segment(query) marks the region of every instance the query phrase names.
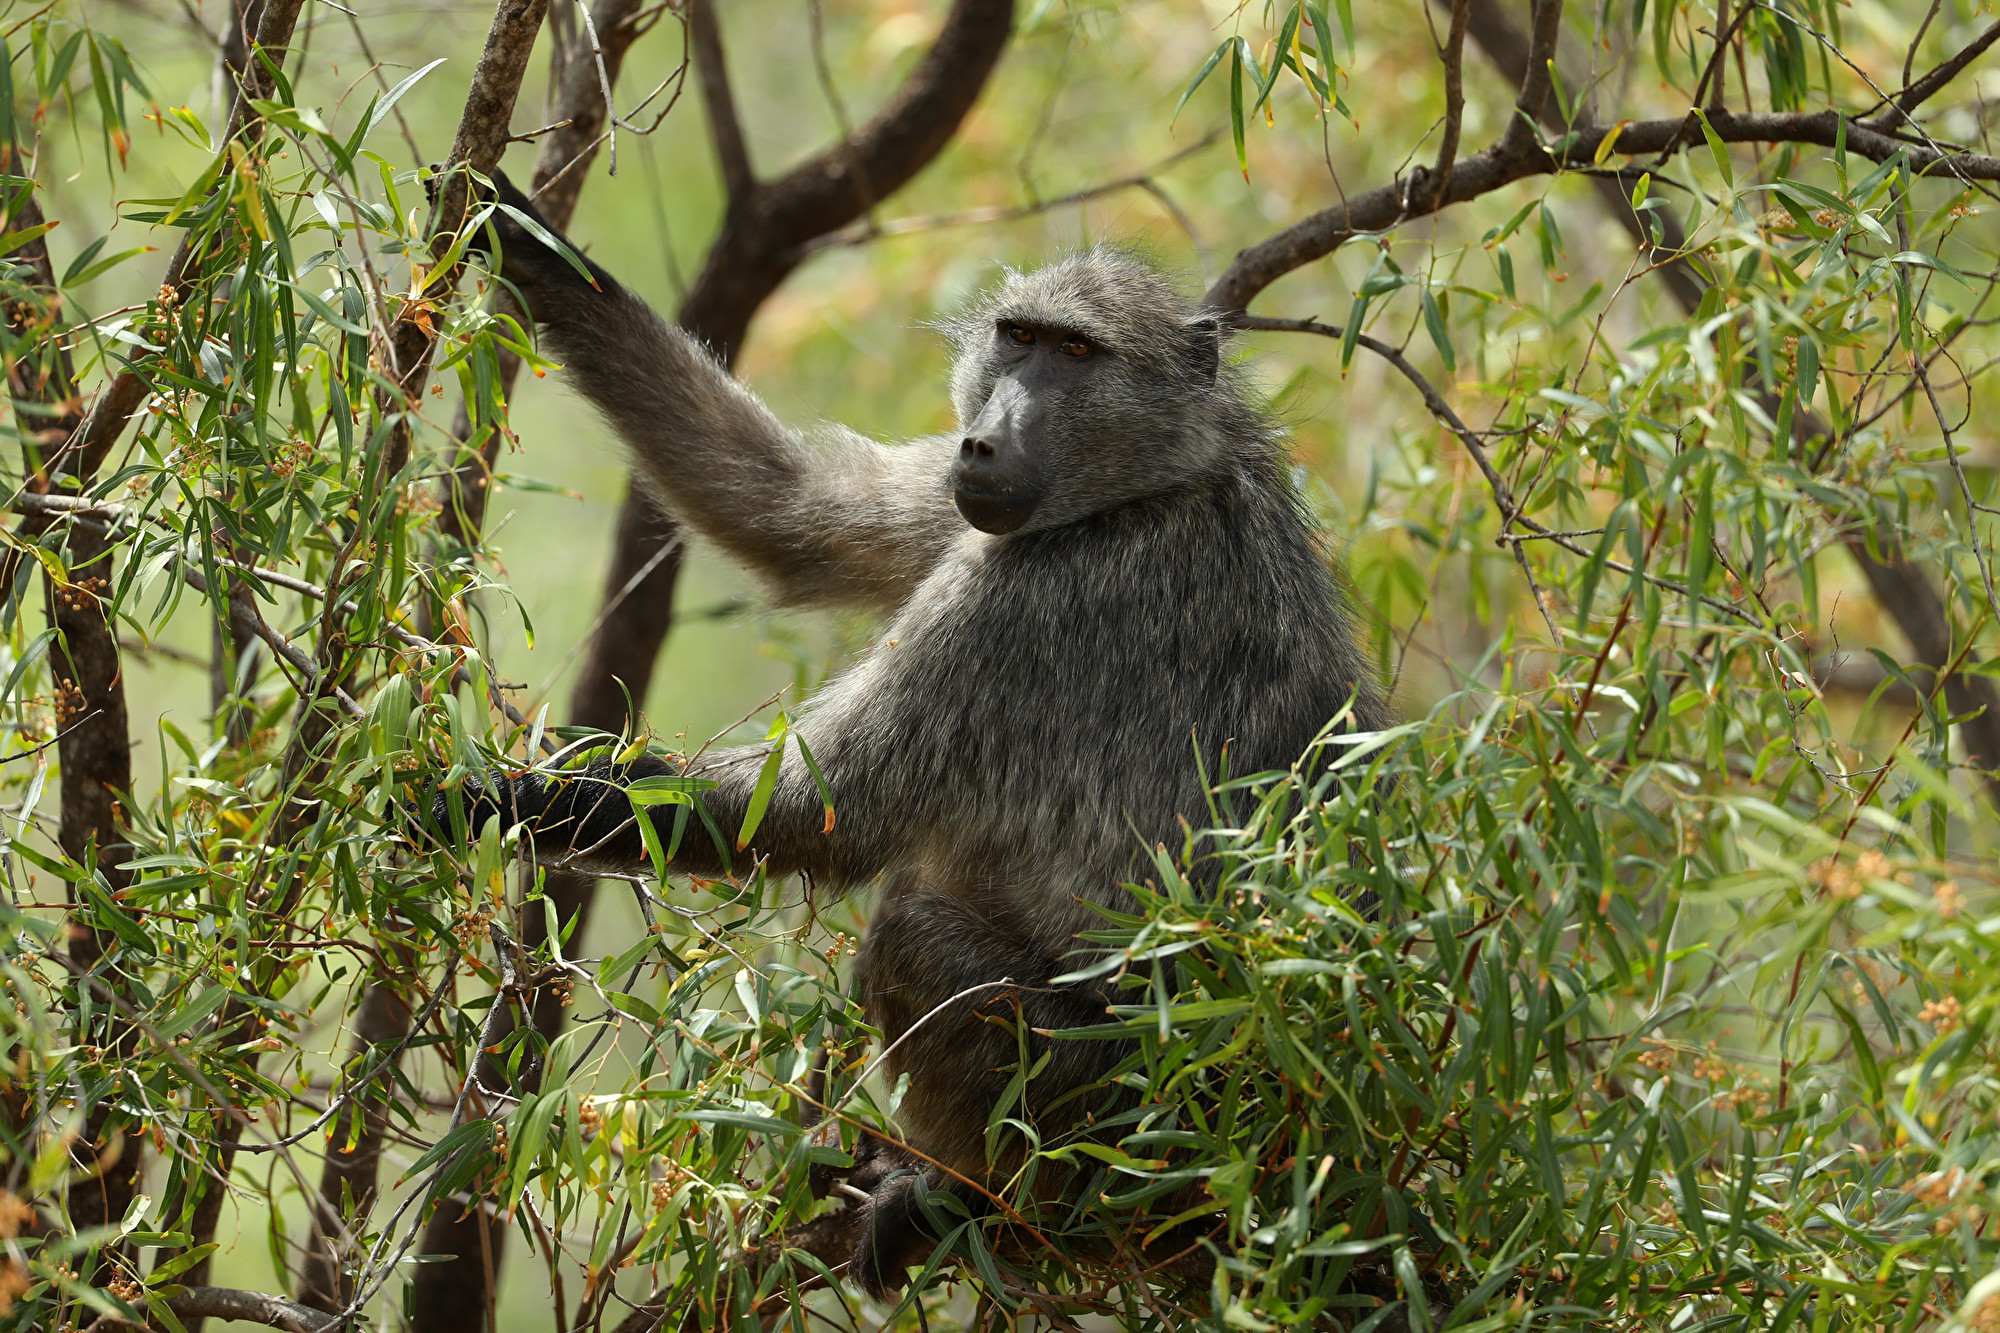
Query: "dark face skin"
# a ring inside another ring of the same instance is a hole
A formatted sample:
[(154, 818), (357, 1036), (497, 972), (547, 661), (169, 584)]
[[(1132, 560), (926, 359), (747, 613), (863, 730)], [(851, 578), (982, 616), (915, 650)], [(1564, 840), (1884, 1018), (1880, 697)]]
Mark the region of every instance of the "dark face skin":
[(967, 429), (950, 478), (957, 510), (976, 529), (1000, 536), (1026, 525), (1045, 495), (1049, 457), (1048, 427), (1061, 400), (1100, 370), (1108, 354), (1081, 335), (1071, 331), (1004, 321), (997, 326), (993, 353), (1000, 374), (984, 407)]

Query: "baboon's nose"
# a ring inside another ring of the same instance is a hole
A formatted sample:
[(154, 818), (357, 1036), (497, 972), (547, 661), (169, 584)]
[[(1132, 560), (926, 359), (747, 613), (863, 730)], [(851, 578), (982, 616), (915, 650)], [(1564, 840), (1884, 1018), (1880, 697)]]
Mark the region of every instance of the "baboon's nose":
[(983, 438), (968, 437), (962, 442), (961, 457), (966, 458), (991, 459), (996, 452), (991, 441)]

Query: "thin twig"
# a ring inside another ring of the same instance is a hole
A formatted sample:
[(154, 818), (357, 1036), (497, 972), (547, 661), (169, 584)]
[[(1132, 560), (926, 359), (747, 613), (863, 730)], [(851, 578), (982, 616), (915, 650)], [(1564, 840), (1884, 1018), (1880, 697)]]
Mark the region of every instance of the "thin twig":
[(93, 708), (53, 737), (26, 750), (0, 758), (0, 765), (35, 756), (69, 736), (101, 714), (102, 710)]
[(878, 222), (868, 218), (811, 239), (797, 250), (801, 256), (834, 247), (859, 246), (879, 239), (953, 227), (992, 224), (1018, 220), (1129, 189), (1142, 189), (1160, 199), (1195, 244), (1205, 250), (1189, 219), (1160, 190), (1155, 179), (1158, 173), (1220, 141), (1219, 129), (1156, 163), (1146, 170), (1053, 198), (1020, 205), (986, 207), (945, 214), (919, 215)]
[(1895, 115), (1886, 112), (1870, 123), (1872, 127), (1884, 130), (1893, 128), (1897, 120), (1909, 121), (1918, 107), (1949, 84), (1970, 64), (2000, 39), (2000, 22), (1995, 22), (1964, 48), (1935, 67), (1913, 83), (1908, 83), (1889, 104)]

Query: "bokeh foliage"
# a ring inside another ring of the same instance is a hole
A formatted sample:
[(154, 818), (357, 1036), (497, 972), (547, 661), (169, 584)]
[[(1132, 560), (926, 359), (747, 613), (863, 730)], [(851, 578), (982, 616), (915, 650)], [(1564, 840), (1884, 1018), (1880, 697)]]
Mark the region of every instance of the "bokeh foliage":
[[(321, 1164), (385, 1122), (384, 1198), (355, 1227), (355, 1311), (390, 1326), (409, 1317), (418, 1222), (437, 1199), (493, 1199), (560, 1326), (621, 1317), (651, 1292), (691, 1326), (889, 1318), (897, 1328), (1105, 1318), (1127, 1327), (2000, 1328), (1991, 1189), (2000, 1165), (1992, 1025), (2000, 981), (1991, 802), (1943, 680), (1991, 680), (1993, 436), (1981, 410), (1997, 259), (1987, 186), (1817, 145), (1728, 145), (1695, 126), (1685, 153), (1599, 160), (1643, 219), (1675, 219), (1704, 292), (1683, 308), (1575, 170), (1534, 179), (1346, 246), (1281, 283), (1256, 311), (1336, 320), (1343, 335), (1263, 334), (1256, 346), (1405, 724), (1218, 787), (1211, 823), (1228, 831), (1222, 891), (1194, 894), (1181, 848), (1140, 850), (1143, 917), (1108, 920), (1079, 970), (1117, 973), (1125, 1005), (1073, 1040), (1122, 1040), (1131, 1109), (1082, 1138), (1051, 1141), (975, 1215), (942, 1198), (923, 1308), (866, 1311), (809, 1257), (759, 1266), (741, 1253), (826, 1209), (807, 1192), (809, 1069), (823, 1050), (845, 1132), (894, 1123), (844, 984), (860, 915), (784, 883), (605, 881), (638, 928), (524, 948), (553, 910), (495, 825), (432, 855), (399, 843), (398, 800), (487, 768), (685, 741), (657, 696), (661, 735), (579, 736), (518, 690), (522, 619), (494, 551), (443, 547), (432, 480), (461, 456), (440, 405), (462, 395), (479, 432), (520, 428), (495, 387), (498, 350), (533, 351), (475, 292), (429, 304), (444, 395), (405, 403), (381, 362), (389, 327), (421, 300), (425, 170), (396, 113), (450, 120), (464, 75), (388, 70), (357, 93), (307, 60), (257, 108), (258, 131), (218, 145), (219, 116), (172, 105), (128, 34), (166, 31), (114, 8), (9, 9), (7, 287), (14, 384), (47, 384), (59, 339), (87, 396), (130, 357), (150, 390), (135, 433), (23, 562), (4, 628), (8, 1013), (4, 1322), (22, 1330), (152, 1315), (207, 1255), (197, 1216), (220, 1170), (269, 1262), (234, 1259), (241, 1286), (295, 1291)], [(1078, 189), (1140, 170), (1220, 255), (1435, 153), (1445, 80), (1419, 4), (1034, 7), (992, 103), (897, 213), (1036, 204), (1040, 153)], [(1972, 6), (1610, 4), (1572, 7), (1557, 94), (1568, 123), (1682, 116), (1730, 24), (1724, 95), (1738, 109), (1863, 111), (1982, 30)], [(778, 399), (832, 411), (857, 383), (889, 395), (866, 424), (937, 425), (936, 351), (868, 351), (980, 278), (996, 242), (977, 229), (915, 228), (806, 269), (746, 361)], [(79, 719), (49, 674), (57, 641), (36, 582), (105, 610), (125, 644), (169, 646), (213, 625), (223, 679), (214, 710), (167, 712), (120, 811), (129, 846), (65, 856), (55, 840), (56, 736)], [(1921, 670), (1856, 573), (1857, 550), (1900, 559), (1938, 589), (1949, 671)], [(1000, 233), (1010, 259), (1124, 224), (1188, 269), (1206, 262), (1169, 212), (1033, 212)], [(27, 262), (26, 200), (64, 217), (57, 161), (115, 194), (121, 221), (58, 251), (52, 288)], [(70, 1225), (96, 1137), (149, 1155), (141, 1201), (106, 1230)], [(834, 65), (879, 79), (916, 8), (828, 5)], [(1977, 146), (1986, 118), (1977, 65), (1924, 111), (1925, 135)], [(49, 415), (16, 390), (9, 494), (41, 494)], [(1514, 93), (1466, 52), (1466, 144), (1502, 133)], [(1447, 430), (1360, 336), (1396, 346), (1472, 428)], [(772, 36), (770, 107), (788, 110), (814, 82), (808, 55)], [(495, 1019), (551, 989), (573, 1002), (554, 1044)], [(133, 199), (140, 134), (197, 165)], [(370, 993), (404, 1004), (403, 1036), (354, 1049)], [(154, 295), (160, 260), (188, 237), (189, 289)], [(1219, 141), (1153, 173), (1196, 124)], [(1003, 1101), (993, 1135), (1037, 1134)], [(621, 273), (652, 245), (597, 249)], [(556, 443), (521, 431), (524, 471)], [(805, 685), (839, 656), (798, 651)], [(105, 946), (76, 968), (79, 930)]]

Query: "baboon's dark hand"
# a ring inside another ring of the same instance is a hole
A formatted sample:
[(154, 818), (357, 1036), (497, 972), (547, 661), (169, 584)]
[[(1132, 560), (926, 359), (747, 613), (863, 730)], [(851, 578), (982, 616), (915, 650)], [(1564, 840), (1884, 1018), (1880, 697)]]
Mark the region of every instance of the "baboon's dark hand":
[(674, 762), (647, 754), (624, 764), (603, 760), (575, 770), (510, 774), (499, 771), (467, 777), (459, 787), (429, 792), (423, 806), (424, 818), (415, 838), (420, 846), (452, 845), (455, 840), (454, 804), (463, 811), (467, 837), (475, 840), (488, 821), (498, 815), (503, 831), (523, 824), (538, 856), (555, 861), (577, 855), (587, 864), (620, 871), (647, 865), (650, 856), (625, 788), (636, 779), (679, 772)]
[[(616, 290), (616, 285), (605, 270), (585, 259), (501, 170), (493, 172), (491, 190), (474, 184), (473, 206), (495, 205), (485, 222), (467, 238), (467, 249), (485, 256), (490, 267), (528, 302), (530, 315), (542, 321), (560, 317), (581, 300)], [(442, 177), (435, 175), (427, 185), (433, 196)], [(571, 250), (568, 256), (549, 243), (550, 239)], [(534, 223), (533, 229), (522, 221), (524, 217)]]
[(454, 823), (452, 815), (454, 804), (462, 811), (469, 840), (475, 840), (488, 820), (497, 815), (508, 825), (517, 819), (516, 780), (503, 773), (495, 772), (482, 777), (474, 774), (454, 789), (430, 788), (404, 810), (406, 833), (419, 848), (431, 849), (453, 844)]

